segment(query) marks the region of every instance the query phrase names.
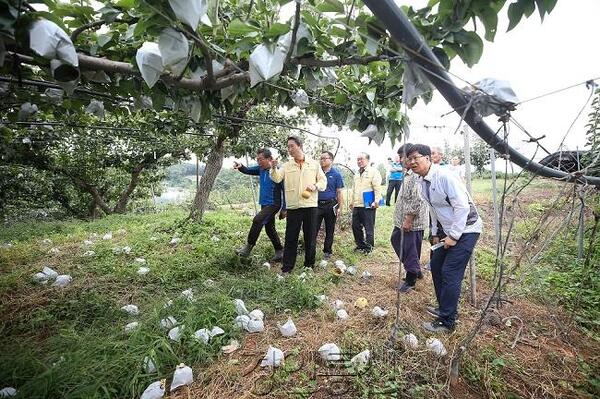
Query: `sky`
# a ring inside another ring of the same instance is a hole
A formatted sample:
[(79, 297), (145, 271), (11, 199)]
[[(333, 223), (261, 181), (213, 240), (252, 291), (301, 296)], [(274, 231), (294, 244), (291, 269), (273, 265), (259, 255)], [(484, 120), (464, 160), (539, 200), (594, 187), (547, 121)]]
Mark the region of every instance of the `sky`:
[[(529, 19), (523, 19), (511, 32), (506, 32), (508, 21), (505, 8), (500, 12), (498, 30), (494, 43), (484, 41), (484, 50), (482, 58), (473, 68), (469, 68), (457, 57), (452, 61), (450, 72), (463, 80), (452, 78), (459, 87), (464, 87), (467, 82), (474, 83), (484, 78), (494, 78), (508, 81), (518, 98), (522, 101), (594, 78), (600, 78), (600, 53), (598, 49), (600, 0), (559, 0), (554, 10), (541, 22), (537, 10)], [(551, 152), (558, 150), (561, 140), (588, 99), (590, 92), (583, 84), (571, 89), (520, 105), (511, 115), (535, 137), (546, 135), (541, 143)], [(416, 106), (408, 110), (408, 116), (411, 122), (409, 141), (444, 147), (444, 140), (448, 140), (451, 147), (462, 146), (463, 136), (454, 133), (461, 119), (454, 113), (441, 117), (452, 109), (436, 90), (432, 101), (426, 105), (420, 100)], [(384, 163), (395, 151), (388, 139), (380, 147), (361, 137), (359, 132), (327, 127), (314, 123), (309, 126), (309, 130), (324, 135), (341, 137), (344, 154), (352, 160), (359, 151), (367, 151), (374, 163)], [(585, 125), (592, 106), (588, 103), (571, 130), (564, 144), (567, 149), (583, 148), (585, 144)], [(523, 142), (528, 137), (512, 125), (509, 134), (509, 143), (527, 156), (532, 156), (536, 145)], [(398, 4), (412, 5), (418, 8), (426, 5), (427, 0), (398, 0)], [(495, 117), (487, 117), (486, 121), (494, 131), (500, 126)], [(232, 163), (233, 159), (227, 159), (225, 166)], [(432, 129), (425, 126), (444, 126)], [(538, 153), (537, 160), (546, 154)]]

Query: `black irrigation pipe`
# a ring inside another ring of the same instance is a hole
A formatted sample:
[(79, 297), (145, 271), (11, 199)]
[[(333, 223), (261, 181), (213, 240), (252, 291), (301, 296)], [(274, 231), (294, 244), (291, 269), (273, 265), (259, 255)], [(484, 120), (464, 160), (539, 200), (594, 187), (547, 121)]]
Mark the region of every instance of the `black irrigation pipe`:
[[(406, 46), (415, 63), (419, 64), (432, 83), (455, 110), (464, 109), (469, 101), (451, 81), (448, 74), (437, 59), (428, 45), (406, 16), (392, 0), (364, 0), (364, 2), (373, 13), (385, 26), (394, 38)], [(500, 153), (508, 153), (509, 160), (526, 170), (544, 177), (561, 179), (570, 182), (578, 182), (590, 184), (596, 186), (600, 186), (600, 177), (570, 174), (533, 162), (495, 135), (492, 129), (469, 107), (464, 116), (465, 121), (483, 140)]]

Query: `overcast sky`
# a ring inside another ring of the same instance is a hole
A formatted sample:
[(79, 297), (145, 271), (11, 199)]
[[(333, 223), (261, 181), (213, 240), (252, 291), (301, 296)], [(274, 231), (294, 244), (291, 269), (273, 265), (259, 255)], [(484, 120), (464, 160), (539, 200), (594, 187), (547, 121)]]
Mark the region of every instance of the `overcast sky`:
[[(450, 71), (466, 81), (474, 83), (484, 78), (494, 78), (508, 81), (521, 101), (594, 78), (600, 77), (600, 52), (598, 47), (600, 6), (600, 0), (559, 0), (553, 12), (541, 23), (537, 10), (530, 18), (522, 20), (517, 27), (510, 32), (506, 32), (508, 21), (505, 8), (500, 12), (499, 27), (494, 43), (484, 42), (483, 56), (477, 65), (470, 69), (463, 64), (458, 57), (453, 60)], [(591, 93), (583, 84), (575, 88), (547, 97), (520, 105), (513, 115), (534, 137), (545, 135), (542, 144), (552, 152), (557, 150), (562, 138)], [(454, 114), (442, 118), (451, 108), (436, 91), (433, 101), (426, 105), (421, 101), (408, 112), (411, 123), (410, 141), (442, 146), (445, 138), (453, 146), (462, 146), (462, 136), (453, 134), (460, 119)], [(338, 133), (337, 129), (313, 125), (310, 130), (327, 135), (338, 135), (342, 140), (342, 145), (351, 158), (360, 151), (368, 151), (375, 163), (383, 162), (395, 152), (388, 140), (381, 146), (373, 144), (367, 146), (367, 139), (361, 138), (359, 132), (343, 131)], [(585, 124), (592, 107), (588, 104), (564, 143), (568, 149), (585, 147)], [(513, 126), (510, 131), (510, 144), (530, 157), (536, 146), (522, 142), (528, 137)], [(427, 0), (398, 1), (398, 3), (421, 7), (427, 4)], [(499, 127), (495, 117), (485, 119), (494, 131)], [(447, 126), (440, 129), (425, 129), (426, 125)], [(454, 79), (458, 87), (464, 87), (466, 83)]]

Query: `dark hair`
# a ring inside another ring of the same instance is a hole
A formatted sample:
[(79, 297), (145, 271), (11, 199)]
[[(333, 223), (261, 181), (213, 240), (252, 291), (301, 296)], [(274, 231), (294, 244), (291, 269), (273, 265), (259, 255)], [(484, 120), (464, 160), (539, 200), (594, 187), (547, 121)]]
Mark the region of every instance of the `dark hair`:
[(365, 159), (370, 160), (370, 158), (369, 154), (368, 154), (365, 152), (360, 152), (359, 155), (363, 154), (361, 155), (363, 155)]
[(294, 136), (290, 136), (287, 138), (287, 142), (292, 141), (294, 141), (296, 145), (297, 145), (302, 148), (303, 146), (302, 142), (298, 137)]
[(403, 156), (407, 156), (412, 152), (414, 145), (411, 143), (406, 143), (399, 147), (399, 148), (397, 151), (398, 155)]
[(264, 158), (268, 159), (272, 159), (272, 154), (269, 148), (260, 148), (256, 153), (256, 155), (258, 155), (262, 154)]
[(320, 153), (327, 153), (329, 157), (333, 160), (334, 158), (333, 152), (332, 154), (330, 151), (323, 151)]
[(408, 149), (406, 152), (407, 155), (417, 152), (422, 155), (425, 156), (431, 156), (431, 149), (429, 146), (422, 144), (413, 144), (409, 151)]

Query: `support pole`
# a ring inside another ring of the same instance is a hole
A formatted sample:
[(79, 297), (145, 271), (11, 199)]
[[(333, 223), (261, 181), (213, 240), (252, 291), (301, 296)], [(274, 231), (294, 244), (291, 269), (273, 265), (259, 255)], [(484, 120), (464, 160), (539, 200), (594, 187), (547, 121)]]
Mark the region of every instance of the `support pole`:
[(489, 152), (490, 152), (491, 179), (492, 187), (492, 201), (493, 205), (494, 227), (495, 243), (495, 247), (498, 248), (500, 240), (499, 233), (499, 215), (497, 193), (496, 166), (496, 162), (495, 149), (490, 148)]
[[(465, 181), (468, 192), (472, 198), (471, 166), (470, 151), (470, 130), (468, 126), (464, 126), (463, 132), (464, 138), (464, 153)], [(470, 293), (470, 303), (472, 306), (476, 306), (476, 266), (473, 254), (469, 260)]]

